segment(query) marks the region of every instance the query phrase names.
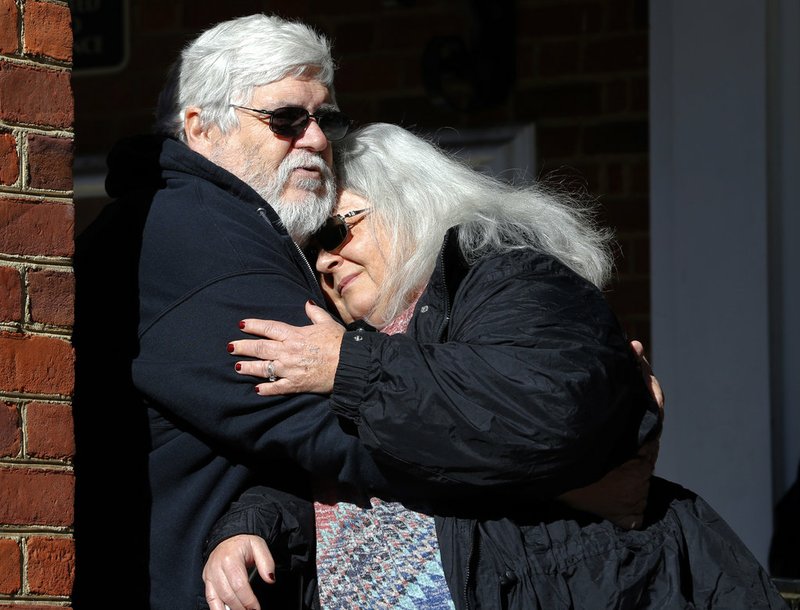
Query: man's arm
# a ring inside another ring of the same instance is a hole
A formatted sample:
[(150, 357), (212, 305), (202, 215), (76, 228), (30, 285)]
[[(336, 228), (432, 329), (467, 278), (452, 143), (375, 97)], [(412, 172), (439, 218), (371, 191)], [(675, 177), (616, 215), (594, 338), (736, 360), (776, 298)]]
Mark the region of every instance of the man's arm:
[[(572, 508), (598, 515), (613, 522), (620, 527), (627, 529), (634, 529), (642, 525), (649, 491), (650, 480), (658, 457), (660, 439), (660, 435), (649, 440), (639, 448), (637, 455), (612, 470), (596, 482), (582, 488), (571, 490), (559, 496), (558, 500)], [(633, 340), (630, 345), (638, 359), (645, 383), (663, 418), (665, 399), (663, 391), (644, 353), (644, 348), (640, 341)]]
[[(308, 472), (353, 486), (366, 488), (386, 486), (385, 480), (357, 439), (345, 433), (328, 407), (327, 399), (319, 395), (302, 394), (266, 400), (255, 393), (253, 381), (236, 373), (226, 347), (231, 338), (240, 333), (238, 321), (255, 311), (298, 323), (306, 321), (303, 305), (311, 296), (308, 289), (287, 271), (282, 272), (238, 273), (209, 282), (166, 310), (141, 332), (139, 353), (133, 362), (133, 378), (138, 389), (168, 423), (196, 437), (221, 453), (258, 469), (267, 469), (278, 460), (290, 459)], [(163, 442), (171, 440), (167, 433)]]

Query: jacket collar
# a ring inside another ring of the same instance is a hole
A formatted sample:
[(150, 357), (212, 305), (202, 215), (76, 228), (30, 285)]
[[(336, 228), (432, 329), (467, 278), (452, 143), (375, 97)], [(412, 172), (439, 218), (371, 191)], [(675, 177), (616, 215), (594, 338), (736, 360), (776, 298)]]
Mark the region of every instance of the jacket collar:
[(161, 135), (139, 135), (120, 140), (112, 149), (107, 158), (108, 172), (106, 180), (106, 190), (112, 198), (122, 197), (133, 191), (146, 190), (156, 191), (164, 187), (169, 179), (188, 175), (200, 177), (256, 210), (263, 209), (264, 216), (281, 235), (287, 235), (277, 214), (268, 203), (250, 186), (233, 174), (191, 149), (184, 143), (174, 138)]
[(470, 267), (465, 260), (460, 249), (458, 239), (458, 226), (449, 229), (444, 239), (437, 262), (425, 292), (419, 300), (412, 321), (413, 333), (420, 341), (443, 341), (446, 337), (453, 303), (457, 292)]

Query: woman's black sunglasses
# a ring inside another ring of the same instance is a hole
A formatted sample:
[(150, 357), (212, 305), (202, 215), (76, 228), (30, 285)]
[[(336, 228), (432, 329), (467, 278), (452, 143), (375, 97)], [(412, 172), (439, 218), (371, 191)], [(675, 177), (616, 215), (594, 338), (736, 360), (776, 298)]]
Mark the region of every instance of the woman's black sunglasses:
[(346, 220), (355, 216), (369, 211), (370, 208), (353, 210), (341, 215), (336, 215), (327, 219), (324, 225), (313, 234), (311, 243), (321, 249), (331, 252), (335, 251), (341, 247), (347, 239), (350, 227)]
[(269, 117), (269, 128), (275, 133), (282, 137), (297, 138), (303, 134), (312, 118), (316, 120), (321, 130), (329, 141), (336, 141), (341, 139), (349, 132), (352, 122), (345, 114), (332, 108), (328, 109), (324, 108), (312, 114), (302, 107), (292, 106), (283, 107), (273, 110), (268, 110), (252, 108), (231, 104), (232, 107), (257, 113)]

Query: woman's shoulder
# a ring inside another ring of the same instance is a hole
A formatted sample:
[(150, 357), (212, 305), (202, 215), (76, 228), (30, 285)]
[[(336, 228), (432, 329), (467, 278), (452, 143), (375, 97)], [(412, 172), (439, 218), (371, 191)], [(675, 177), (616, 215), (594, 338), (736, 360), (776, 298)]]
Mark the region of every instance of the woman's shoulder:
[(525, 280), (529, 282), (535, 282), (539, 285), (561, 285), (570, 290), (577, 290), (588, 293), (595, 292), (600, 295), (599, 290), (588, 280), (579, 275), (566, 264), (550, 254), (536, 248), (520, 248), (501, 252), (496, 252), (483, 256), (472, 266), (471, 273), (473, 280), (487, 281), (495, 283), (507, 280)]
[[(459, 323), (469, 320), (474, 321), (476, 316), (485, 321), (489, 320), (499, 328), (524, 326), (534, 328), (534, 319), (547, 326), (578, 329), (592, 337), (624, 336), (619, 323), (605, 296), (597, 287), (548, 254), (531, 250), (518, 250), (485, 257), (473, 265), (456, 291), (452, 302), (453, 325), (460, 328)], [(489, 314), (497, 311), (496, 317)]]

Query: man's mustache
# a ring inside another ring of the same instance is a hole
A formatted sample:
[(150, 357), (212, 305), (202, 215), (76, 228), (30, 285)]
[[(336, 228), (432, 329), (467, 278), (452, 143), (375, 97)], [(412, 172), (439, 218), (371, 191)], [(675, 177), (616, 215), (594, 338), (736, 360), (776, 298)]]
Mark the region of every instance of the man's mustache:
[(327, 181), (333, 179), (333, 173), (331, 169), (321, 156), (307, 151), (296, 151), (284, 159), (281, 163), (278, 169), (278, 182), (283, 185), (295, 169), (308, 168), (320, 171), (323, 180)]

